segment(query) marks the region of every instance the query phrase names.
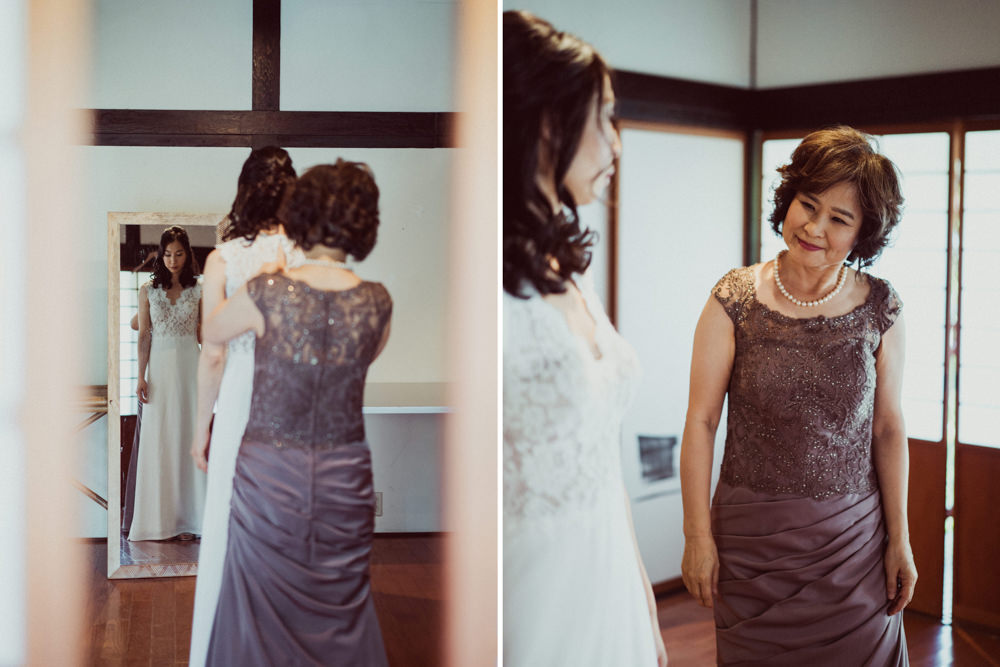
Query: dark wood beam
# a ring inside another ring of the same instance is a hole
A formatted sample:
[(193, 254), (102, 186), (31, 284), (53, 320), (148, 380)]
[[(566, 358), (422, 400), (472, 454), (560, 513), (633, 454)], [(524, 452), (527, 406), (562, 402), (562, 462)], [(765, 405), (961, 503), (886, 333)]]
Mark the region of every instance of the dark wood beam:
[(619, 117), (626, 121), (667, 123), (724, 129), (748, 130), (747, 119), (753, 90), (619, 70), (614, 72), (613, 79)]
[(83, 111), (92, 117), (93, 128), (90, 144), (107, 146), (235, 146), (256, 147), (263, 141), (287, 147), (436, 148), (453, 146), (452, 131), (456, 116), (455, 112), (316, 112), (294, 111), (221, 111), (95, 109)]
[(758, 90), (753, 92), (751, 112), (746, 119), (756, 130), (810, 129), (834, 124), (867, 125), (937, 122), (957, 119), (976, 120), (1000, 119), (1000, 67), (813, 85)]
[(922, 123), (961, 119), (972, 122), (1000, 120), (1000, 67), (812, 85), (753, 90), (624, 71), (615, 71), (614, 82), (620, 117), (625, 120), (751, 131), (812, 129), (838, 123), (861, 126)]
[(281, 30), (281, 0), (253, 0), (252, 101), (252, 109), (260, 111), (278, 111), (280, 107), (280, 52)]

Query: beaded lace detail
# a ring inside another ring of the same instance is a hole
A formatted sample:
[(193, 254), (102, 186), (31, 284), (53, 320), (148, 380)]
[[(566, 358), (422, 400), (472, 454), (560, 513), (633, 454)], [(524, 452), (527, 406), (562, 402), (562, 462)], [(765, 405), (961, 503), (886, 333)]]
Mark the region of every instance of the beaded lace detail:
[(153, 288), (151, 281), (147, 281), (144, 286), (149, 301), (153, 340), (190, 336), (196, 336), (199, 317), (199, 304), (201, 296), (201, 285), (197, 284), (191, 287), (184, 288), (173, 305), (163, 288)]
[(728, 427), (720, 479), (732, 486), (741, 486), (757, 491), (822, 499), (852, 493), (868, 493), (877, 487), (871, 451), (873, 409), (876, 380), (875, 355), (883, 335), (897, 318), (903, 304), (889, 282), (867, 275), (871, 289), (864, 303), (850, 312), (836, 317), (793, 318), (772, 310), (757, 300), (752, 267), (731, 270), (714, 286), (713, 293), (735, 325), (735, 354), (728, 392)]
[(341, 291), (318, 290), (279, 273), (259, 275), (247, 282), (249, 295), (264, 316), (266, 332), (256, 341), (252, 402), (244, 439), (281, 446), (323, 448), (365, 440), (362, 410), (365, 378), (391, 315), (392, 301), (383, 284), (364, 281), (353, 288)]
[(503, 492), (505, 531), (515, 531), (521, 521), (552, 518), (588, 508), (609, 493), (621, 495), (620, 433), (622, 416), (635, 391), (640, 369), (634, 351), (611, 325), (587, 276), (580, 281), (580, 290), (596, 323), (595, 338), (601, 357), (596, 359), (589, 343), (570, 330), (563, 314), (528, 287), (529, 298), (521, 299), (503, 292)]
[[(227, 299), (250, 279), (259, 273), (263, 265), (277, 261), (280, 249), (284, 254), (286, 266), (293, 268), (300, 265), (304, 257), (303, 252), (283, 234), (258, 234), (251, 243), (242, 237), (223, 242), (216, 247), (225, 263), (225, 292)], [(254, 348), (255, 336), (253, 332), (247, 332), (235, 338), (228, 343), (229, 351), (251, 352)]]

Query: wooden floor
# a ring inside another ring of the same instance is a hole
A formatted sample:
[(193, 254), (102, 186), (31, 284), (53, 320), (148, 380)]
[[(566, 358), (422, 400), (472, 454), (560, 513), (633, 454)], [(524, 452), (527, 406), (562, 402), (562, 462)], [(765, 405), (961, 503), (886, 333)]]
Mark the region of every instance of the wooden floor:
[[(84, 545), (91, 567), (88, 615), (90, 631), (87, 665), (186, 665), (195, 585), (194, 577), (110, 581), (105, 577), (106, 544), (89, 542)], [(390, 663), (394, 667), (425, 667), (439, 665), (442, 645), (444, 537), (383, 534), (376, 536), (372, 558), (372, 582), (373, 594)], [(907, 611), (904, 621), (911, 667), (1000, 667), (1000, 634), (966, 626), (945, 626), (927, 616)], [(710, 610), (701, 607), (684, 591), (658, 596), (658, 617), (672, 667), (702, 667), (715, 664), (714, 624)]]
[[(107, 580), (106, 575), (106, 542), (84, 542), (90, 578), (87, 615), (89, 630), (86, 664), (103, 666), (134, 665), (187, 665), (195, 585), (195, 577), (122, 580)], [(421, 667), (440, 664), (443, 609), (443, 582), (444, 537), (399, 535), (376, 535), (372, 556), (372, 582), (373, 596), (390, 664), (394, 667)]]
[[(1000, 634), (979, 628), (940, 625), (936, 619), (914, 612), (905, 612), (904, 627), (911, 667), (1000, 667)], [(658, 597), (658, 614), (661, 630), (668, 653), (670, 667), (702, 667), (715, 664), (714, 623), (711, 610), (701, 607), (685, 591)]]

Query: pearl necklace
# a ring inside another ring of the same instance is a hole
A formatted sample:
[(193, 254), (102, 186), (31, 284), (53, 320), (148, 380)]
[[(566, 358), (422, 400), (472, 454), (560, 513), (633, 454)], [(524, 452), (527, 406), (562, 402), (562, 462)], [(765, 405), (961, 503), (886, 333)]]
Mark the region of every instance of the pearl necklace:
[(346, 270), (351, 270), (346, 262), (338, 260), (331, 260), (312, 258), (304, 258), (301, 262), (301, 264), (308, 264), (322, 266), (332, 268), (338, 268)]
[(815, 307), (827, 302), (839, 293), (843, 287), (846, 281), (846, 265), (842, 265), (839, 274), (837, 283), (833, 290), (821, 298), (813, 301), (803, 301), (794, 297), (787, 291), (780, 278), (780, 266), (779, 262), (780, 258), (787, 251), (783, 251), (775, 257), (774, 264), (774, 278), (777, 286), (782, 295), (795, 304), (801, 307)]

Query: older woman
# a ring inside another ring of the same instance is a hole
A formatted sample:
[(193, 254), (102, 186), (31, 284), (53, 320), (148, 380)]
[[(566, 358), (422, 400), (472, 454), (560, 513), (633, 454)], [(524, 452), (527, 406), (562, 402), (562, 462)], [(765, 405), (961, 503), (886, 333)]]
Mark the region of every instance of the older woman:
[(667, 663), (652, 593), (634, 538), (629, 504), (620, 472), (620, 421), (634, 389), (638, 366), (635, 354), (610, 323), (586, 274), (593, 234), (579, 226), (575, 206), (589, 203), (607, 183), (621, 145), (613, 122), (614, 96), (606, 64), (590, 45), (525, 12), (505, 12), (503, 19), (504, 189), (503, 256), (503, 341), (504, 663), (510, 665), (607, 665), (652, 666)]
[[(821, 665), (908, 665), (900, 611), (910, 602), (917, 577), (909, 544), (906, 509), (907, 446), (900, 404), (904, 337), (900, 299), (888, 283), (847, 265), (869, 266), (880, 254), (899, 219), (902, 200), (894, 164), (873, 150), (868, 136), (848, 127), (813, 132), (802, 141), (781, 173), (770, 223), (788, 247), (771, 261), (730, 271), (714, 288), (695, 332), (690, 395), (681, 459), (686, 544), (682, 568), (686, 588), (705, 606), (714, 606), (719, 664)], [(727, 392), (729, 401), (725, 454), (711, 512), (709, 494), (714, 436)]]
[(349, 255), (361, 261), (374, 249), (379, 222), (377, 185), (367, 165), (340, 160), (336, 164), (315, 166), (302, 175), (280, 211), (287, 235), (305, 254), (299, 266), (254, 277), (218, 306), (203, 327), (206, 341), (221, 344), (249, 330), (257, 336), (251, 407), (235, 465), (227, 548), (218, 603), (207, 654), (207, 665), (386, 665), (386, 656), (371, 594), (369, 571), (375, 507), (370, 453), (361, 409), (367, 370), (386, 344), (393, 303), (383, 284), (361, 280), (344, 263)]

